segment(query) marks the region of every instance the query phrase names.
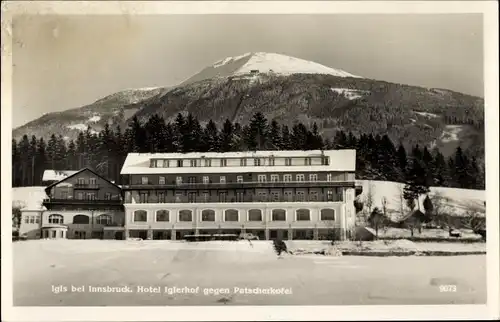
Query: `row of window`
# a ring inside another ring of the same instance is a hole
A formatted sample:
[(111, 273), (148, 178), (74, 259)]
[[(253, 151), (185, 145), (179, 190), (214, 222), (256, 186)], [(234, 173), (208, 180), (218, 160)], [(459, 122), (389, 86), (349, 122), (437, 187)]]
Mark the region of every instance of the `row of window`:
[[(177, 168), (178, 167), (182, 167), (187, 164), (191, 167), (212, 167), (212, 164), (215, 164), (221, 167), (227, 167), (227, 159), (214, 159), (200, 158), (198, 159), (192, 159), (188, 160), (182, 159), (152, 159), (150, 162), (150, 167), (163, 168), (173, 167), (175, 164)], [(268, 158), (240, 158), (240, 166), (247, 166), (251, 164), (254, 166), (275, 166), (276, 162), (276, 157), (270, 157)], [(310, 166), (312, 165), (312, 158), (310, 157), (300, 158), (303, 159), (303, 165)], [(285, 166), (292, 166), (292, 159), (300, 159), (298, 158), (284, 158)], [(321, 165), (329, 165), (329, 157), (323, 156), (325, 157), (321, 157)], [(265, 161), (269, 161), (266, 163)]]
[[(257, 177), (257, 182), (263, 183), (268, 182), (268, 177), (270, 180), (270, 182), (292, 182), (295, 178), (294, 182), (306, 182), (306, 174), (286, 174), (282, 175), (282, 181), (280, 181), (280, 174), (273, 174), (269, 175), (263, 174), (258, 174)], [(318, 174), (309, 174), (308, 178), (308, 182), (314, 182), (318, 181)], [(189, 176), (187, 184), (197, 184), (197, 176)], [(160, 176), (158, 179), (158, 184), (163, 185), (167, 184), (166, 177)], [(209, 176), (202, 176), (202, 183), (207, 184), (212, 183)], [(149, 177), (143, 176), (141, 179), (141, 183), (145, 185), (149, 184)], [(236, 183), (244, 183), (244, 178), (241, 174), (236, 177)], [(219, 176), (219, 181), (222, 185), (227, 183), (226, 176)], [(177, 176), (175, 183), (178, 185), (183, 183), (183, 176)], [(333, 181), (333, 177), (330, 172), (326, 177), (326, 181)]]
[(40, 221), (40, 217), (38, 216), (26, 216), (25, 219), (25, 223), (28, 224), (34, 224), (34, 223), (38, 224)]
[[(95, 192), (76, 192), (74, 195), (74, 199), (81, 200), (97, 200), (97, 193)], [(61, 191), (60, 194), (60, 199), (73, 199), (73, 195), (72, 197), (68, 192), (69, 191)], [(104, 200), (111, 200), (112, 194), (108, 192), (107, 191), (104, 195)]]
[[(86, 215), (75, 215), (72, 220), (73, 225), (74, 224), (89, 224), (90, 222), (90, 217)], [(63, 216), (59, 214), (53, 214), (48, 216), (48, 223), (51, 224), (64, 224), (64, 216)], [(109, 215), (104, 214), (96, 217), (95, 220), (96, 224), (103, 224), (101, 225), (110, 224), (112, 221), (112, 217)]]
[[(87, 185), (87, 183), (85, 178), (77, 178), (77, 185)], [(91, 177), (90, 179), (89, 177), (88, 185), (97, 185), (97, 178), (95, 178)]]
[[(217, 197), (219, 202), (223, 203), (232, 200), (235, 202), (244, 202), (273, 201), (277, 202), (282, 201), (294, 201), (298, 202), (305, 201), (342, 201), (342, 188), (337, 188), (334, 190), (327, 190), (326, 199), (324, 195), (320, 196), (319, 191), (311, 191), (306, 195), (306, 191), (296, 191), (294, 195), (292, 191), (283, 191), (283, 199), (280, 192), (281, 191), (271, 191), (269, 196), (267, 192), (259, 192), (255, 195), (247, 195), (243, 192), (236, 192), (233, 198), (229, 198), (227, 191), (219, 191)], [(198, 192), (187, 192), (188, 202), (196, 203), (197, 202), (207, 202), (213, 200), (209, 191), (202, 191), (200, 198)], [(148, 191), (141, 191), (139, 194), (139, 199), (135, 201), (141, 203), (146, 203), (150, 202), (150, 196)], [(156, 201), (159, 203), (164, 203), (167, 201), (165, 192), (159, 191), (156, 195)], [(181, 202), (186, 193), (178, 190), (175, 194), (175, 202)]]
[[(236, 222), (240, 221), (238, 210), (232, 209), (224, 211), (223, 221), (230, 222)], [(321, 209), (320, 214), (320, 221), (335, 221), (335, 211), (332, 209)], [(287, 214), (285, 210), (281, 209), (276, 209), (272, 211), (271, 217), (271, 221), (286, 221)], [(296, 216), (296, 221), (311, 221), (310, 209), (300, 209), (295, 212)], [(254, 221), (262, 222), (263, 218), (262, 211), (258, 209), (253, 209), (248, 211), (248, 216), (247, 221)], [(158, 210), (155, 214), (155, 222), (170, 222), (170, 212), (167, 210)], [(181, 210), (178, 215), (178, 222), (193, 222), (193, 212), (190, 210)], [(201, 216), (201, 222), (215, 222), (215, 211), (207, 209), (202, 211)], [(144, 210), (135, 210), (133, 217), (133, 222), (147, 222), (147, 212)]]

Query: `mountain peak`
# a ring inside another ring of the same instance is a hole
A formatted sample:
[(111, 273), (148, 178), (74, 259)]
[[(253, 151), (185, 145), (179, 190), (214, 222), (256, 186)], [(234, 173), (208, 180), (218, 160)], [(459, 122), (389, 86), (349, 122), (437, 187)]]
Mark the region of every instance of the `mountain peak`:
[(265, 52), (249, 52), (238, 56), (227, 57), (218, 61), (187, 80), (183, 84), (193, 83), (194, 82), (215, 77), (224, 77), (252, 73), (256, 72), (261, 73), (272, 73), (280, 75), (301, 74), (326, 74), (341, 77), (347, 77), (362, 78), (345, 71), (325, 66), (318, 63), (286, 55), (282, 54)]

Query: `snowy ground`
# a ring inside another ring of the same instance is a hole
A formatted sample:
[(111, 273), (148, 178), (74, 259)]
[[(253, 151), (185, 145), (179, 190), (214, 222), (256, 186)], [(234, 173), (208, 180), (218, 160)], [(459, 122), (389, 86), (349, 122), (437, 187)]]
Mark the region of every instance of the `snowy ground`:
[[(484, 215), (485, 211), (484, 201), (486, 200), (486, 194), (484, 190), (462, 189), (454, 188), (432, 187), (431, 186), (429, 196), (433, 200), (436, 196), (440, 196), (439, 201), (440, 199), (443, 205), (442, 212), (446, 212), (458, 216), (463, 216), (471, 209), (476, 210)], [(373, 197), (373, 204), (372, 208), (377, 207), (382, 210), (382, 198), (386, 197), (387, 203), (387, 214), (395, 219), (401, 216), (401, 205), (400, 196), (405, 184), (387, 181), (381, 181), (357, 180), (363, 187), (363, 192), (358, 198), (365, 202), (370, 190)], [(426, 195), (420, 197), (420, 209), (424, 209), (423, 204)], [(404, 207), (406, 213), (409, 210)]]
[[(382, 258), (350, 256), (337, 257), (321, 256), (288, 256), (278, 259), (270, 242), (221, 242), (193, 243), (156, 241), (43, 240), (13, 243), (14, 265), (14, 305), (66, 306), (185, 305), (356, 305), (367, 304), (379, 305), (404, 304), (472, 304), (485, 303), (486, 296), (485, 256), (421, 257), (392, 257)], [(236, 294), (233, 287), (248, 288), (285, 288), (292, 293), (287, 295), (250, 295)], [(131, 293), (89, 293), (89, 286), (131, 287)], [(194, 288), (193, 293), (171, 294), (163, 292), (165, 287)], [(151, 287), (160, 287), (161, 293), (138, 293), (138, 286)], [(458, 292), (439, 292), (439, 285), (455, 285)], [(71, 292), (72, 287), (86, 287), (83, 292)], [(65, 287), (68, 291), (56, 293)]]
[[(486, 243), (462, 243), (440, 242), (417, 242), (417, 243), (404, 239), (399, 240), (385, 240), (357, 242), (336, 242), (334, 248), (344, 251), (360, 251), (389, 252), (393, 251), (404, 252), (411, 251), (422, 252), (427, 251), (450, 252), (486, 252)], [(327, 241), (307, 241), (298, 240), (294, 241), (286, 241), (287, 247), (288, 250), (294, 252), (314, 252), (332, 248), (331, 242)]]

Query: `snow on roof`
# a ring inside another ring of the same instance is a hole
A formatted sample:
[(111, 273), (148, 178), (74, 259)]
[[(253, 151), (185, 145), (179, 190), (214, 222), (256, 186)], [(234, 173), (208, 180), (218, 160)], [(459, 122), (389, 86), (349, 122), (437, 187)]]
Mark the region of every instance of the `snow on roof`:
[[(356, 150), (332, 150), (284, 151), (257, 151), (235, 152), (218, 153), (214, 152), (170, 153), (128, 153), (120, 174), (158, 174), (171, 172), (178, 173), (193, 173), (193, 167), (150, 168), (150, 160), (155, 159), (204, 159), (257, 158), (264, 158), (272, 156), (276, 158), (292, 157), (315, 157), (328, 156), (330, 159), (330, 165), (318, 165), (312, 166), (315, 171), (355, 171)], [(213, 166), (209, 167), (196, 167), (196, 173), (212, 173), (223, 172), (228, 173), (251, 172), (293, 172), (304, 171), (305, 166), (232, 166), (222, 167)]]
[(79, 171), (61, 170), (45, 170), (42, 179), (42, 181), (59, 181), (64, 179), (65, 178), (78, 172)]
[(47, 198), (45, 191), (45, 187), (38, 186), (34, 187), (18, 187), (12, 188), (12, 207), (20, 207), (24, 211), (32, 211), (43, 210), (47, 209), (42, 205), (43, 199)]

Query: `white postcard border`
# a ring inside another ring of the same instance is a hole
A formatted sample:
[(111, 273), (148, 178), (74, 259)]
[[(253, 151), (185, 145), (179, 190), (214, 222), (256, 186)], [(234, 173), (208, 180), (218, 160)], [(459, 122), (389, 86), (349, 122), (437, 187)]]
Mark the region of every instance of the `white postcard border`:
[[(489, 319), (499, 316), (499, 218), (498, 195), (499, 189), (498, 154), (498, 102), (498, 4), (494, 1), (350, 1), (321, 2), (317, 1), (297, 2), (274, 1), (188, 2), (108, 2), (96, 1), (74, 2), (39, 1), (33, 2), (2, 2), (2, 70), (1, 74), (2, 98), (2, 214), (2, 311), (4, 321), (133, 321), (148, 320), (152, 321), (221, 320), (372, 320), (378, 319), (387, 320)], [(11, 217), (6, 215), (11, 211), (11, 164), (12, 114), (23, 111), (12, 111), (12, 58), (12, 31), (10, 23), (12, 14), (226, 14), (326, 14), (330, 13), (413, 14), (433, 13), (482, 13), (484, 18), (484, 74), (485, 80), (486, 158), (487, 176), (486, 180), (487, 210), (487, 253), (488, 305), (378, 306), (222, 306), (205, 307), (197, 306), (175, 307), (12, 307), (12, 268)]]

